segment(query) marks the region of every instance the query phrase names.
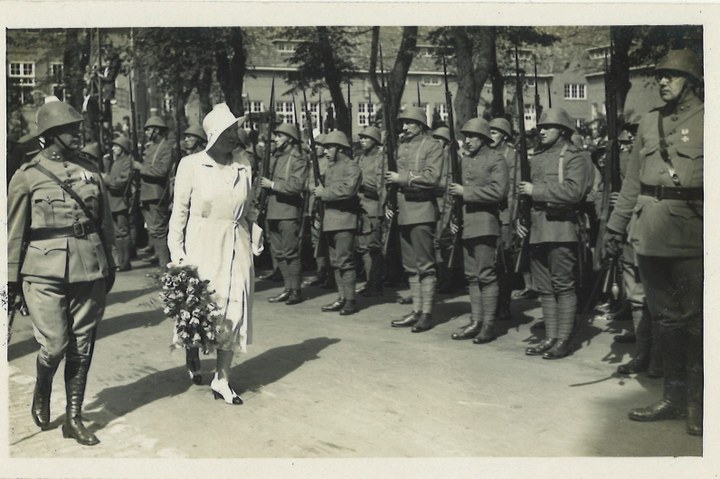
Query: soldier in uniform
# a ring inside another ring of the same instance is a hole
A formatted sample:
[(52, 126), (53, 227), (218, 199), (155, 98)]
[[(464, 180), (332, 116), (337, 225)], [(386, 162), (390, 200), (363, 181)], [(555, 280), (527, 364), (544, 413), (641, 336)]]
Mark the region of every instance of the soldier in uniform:
[(160, 269), (164, 269), (170, 260), (167, 242), (168, 226), (170, 214), (169, 207), (169, 181), (173, 164), (173, 156), (172, 145), (167, 139), (167, 127), (163, 119), (158, 116), (151, 116), (144, 125), (144, 132), (146, 140), (150, 142), (144, 151), (144, 157), (142, 162), (134, 161), (132, 166), (139, 171), (141, 182), (140, 201), (142, 214), (147, 226), (149, 241), (158, 257)]
[[(303, 281), (302, 286), (319, 286), (328, 287), (332, 277), (329, 273), (330, 266), (328, 264), (327, 251), (319, 251), (317, 247), (318, 242), (322, 233), (322, 226), (315, 216), (316, 207), (315, 203), (316, 199), (312, 192), (315, 187), (315, 175), (314, 171), (311, 167), (309, 170), (306, 193), (310, 195), (306, 214), (310, 217), (311, 231), (311, 242), (316, 263), (316, 275)], [(328, 164), (325, 154), (324, 144), (326, 135), (321, 133), (315, 139), (315, 152), (318, 162), (318, 168), (320, 173), (320, 177), (324, 179)]]
[(653, 405), (632, 410), (628, 417), (639, 422), (686, 417), (686, 429), (689, 434), (702, 436), (703, 404), (703, 214), (704, 105), (698, 94), (703, 82), (702, 66), (695, 54), (688, 50), (671, 50), (655, 67), (655, 76), (664, 105), (652, 110), (641, 119), (635, 143), (620, 195), (607, 226), (606, 249), (608, 254), (618, 254), (626, 231), (635, 250), (638, 265), (652, 319), (662, 324), (662, 350), (664, 374), (664, 397)]
[(544, 111), (538, 124), (540, 143), (531, 160), (531, 182), (519, 182), (518, 193), (532, 197), (531, 226), (529, 232), (518, 222), (517, 231), (521, 238), (529, 234), (531, 270), (534, 285), (540, 294), (541, 305), (546, 329), (546, 338), (537, 345), (526, 349), (527, 355), (541, 355), (545, 359), (556, 359), (564, 357), (570, 352), (569, 340), (574, 324), (577, 307), (576, 282), (575, 278), (578, 259), (579, 226), (577, 219), (582, 202), (592, 187), (593, 171), (589, 154), (574, 146), (570, 139), (575, 127), (566, 111), (561, 108), (549, 108)]
[(81, 114), (65, 103), (52, 101), (38, 110), (38, 134), (44, 137), (47, 147), (29, 162), (21, 166), (10, 181), (8, 199), (8, 277), (11, 294), (18, 294), (20, 286), (32, 318), (36, 341), (41, 345), (37, 360), (37, 377), (31, 409), (33, 420), (44, 431), (50, 425), (50, 400), (53, 378), (61, 360), (65, 357), (65, 383), (67, 398), (66, 418), (62, 428), (63, 436), (84, 445), (96, 445), (99, 439), (83, 425), (82, 408), (87, 378), (93, 353), (97, 326), (104, 312), (106, 296), (115, 280), (115, 265), (111, 255), (114, 239), (113, 223), (105, 188), (97, 167), (79, 156)]
[(112, 213), (115, 233), (115, 239), (117, 255), (115, 259), (117, 266), (117, 271), (131, 271), (130, 254), (131, 246), (128, 197), (132, 170), (132, 143), (126, 136), (117, 136), (112, 143), (113, 162), (109, 172), (102, 175), (109, 195), (110, 208)]
[(322, 306), (321, 311), (326, 312), (339, 311), (340, 315), (351, 315), (358, 311), (355, 298), (356, 272), (353, 254), (360, 206), (358, 192), (361, 182), (361, 167), (346, 154), (352, 148), (344, 132), (332, 131), (326, 135), (324, 142), (325, 154), (328, 164), (325, 176), (325, 186), (319, 185), (313, 189), (313, 195), (323, 203), (324, 209), (322, 232), (326, 237), (329, 251), (330, 265), (333, 268), (339, 296), (333, 303)]
[(272, 255), (277, 262), (283, 277), (285, 289), (279, 294), (268, 299), (270, 303), (283, 302), (289, 305), (297, 304), (303, 301), (301, 293), (301, 263), (299, 247), (299, 238), (303, 205), (302, 193), (307, 180), (307, 162), (300, 146), (300, 135), (296, 126), (288, 123), (282, 123), (273, 132), (275, 147), (271, 160), (270, 178), (260, 177), (259, 186), (268, 189), (267, 217)]
[(182, 145), (183, 156), (187, 156), (204, 150), (207, 143), (207, 137), (202, 127), (198, 124), (192, 124), (183, 132)]
[[(402, 263), (408, 277), (413, 304), (413, 311), (405, 317), (391, 322), (392, 327), (412, 327), (412, 331), (417, 333), (431, 330), (435, 325), (432, 318), (432, 310), (436, 285), (436, 275), (435, 254), (433, 245), (438, 212), (435, 190), (439, 182), (443, 167), (443, 158), (442, 145), (431, 137), (424, 109), (417, 107), (409, 107), (397, 115), (402, 124), (402, 132), (400, 136), (397, 155), (397, 172), (391, 171), (386, 172), (385, 182), (399, 184), (398, 201), (398, 222), (400, 233)], [(386, 208), (386, 217), (391, 218), (395, 213)]]
[(513, 265), (509, 263), (513, 249), (513, 237), (511, 225), (511, 219), (514, 209), (516, 192), (515, 187), (516, 182), (515, 173), (517, 155), (512, 143), (512, 128), (507, 118), (499, 117), (491, 120), (489, 124), (492, 141), (489, 146), (504, 156), (508, 172), (509, 186), (507, 198), (500, 205), (500, 230), (498, 250), (498, 279), (499, 291), (497, 320), (511, 320), (510, 306), (513, 280)]
[(436, 226), (436, 238), (435, 242), (437, 277), (437, 292), (451, 293), (453, 286), (461, 286), (461, 281), (454, 282), (452, 265), (448, 265), (454, 236), (450, 230), (450, 223), (452, 212), (452, 203), (448, 189), (451, 182), (452, 175), (450, 149), (450, 129), (444, 126), (434, 130), (431, 136), (441, 143), (443, 150), (443, 167), (438, 185), (435, 189), (435, 194), (437, 198), (439, 211), (438, 220)]
[(361, 154), (357, 157), (357, 161), (362, 171), (362, 184), (359, 191), (360, 202), (362, 209), (362, 229), (357, 238), (357, 252), (362, 258), (366, 279), (365, 285), (357, 291), (360, 295), (369, 297), (383, 295), (383, 265), (382, 222), (383, 214), (382, 209), (385, 193), (383, 173), (386, 169), (386, 159), (381, 145), (382, 139), (380, 129), (374, 126), (367, 126), (358, 135), (362, 150)]
[(448, 191), (453, 195), (463, 199), (463, 238), (465, 273), (468, 279), (471, 310), (471, 323), (460, 332), (452, 334), (452, 339), (459, 340), (475, 338), (474, 343), (481, 344), (493, 341), (496, 337), (494, 326), (497, 309), (499, 290), (496, 263), (497, 238), (500, 232), (499, 216), (501, 203), (507, 197), (508, 183), (508, 170), (505, 159), (501, 153), (488, 146), (493, 141), (489, 124), (485, 119), (474, 118), (467, 121), (460, 131), (465, 135), (465, 149), (467, 153), (462, 160), (462, 184), (452, 183)]

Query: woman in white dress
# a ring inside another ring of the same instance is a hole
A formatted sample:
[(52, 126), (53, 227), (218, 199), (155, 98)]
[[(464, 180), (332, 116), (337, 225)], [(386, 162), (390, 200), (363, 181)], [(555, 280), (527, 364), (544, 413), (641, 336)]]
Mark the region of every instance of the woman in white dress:
[[(229, 373), (234, 351), (244, 351), (252, 339), (251, 319), (254, 276), (252, 255), (260, 250), (260, 229), (255, 223), (257, 214), (252, 205), (251, 164), (232, 152), (240, 145), (237, 130), (244, 120), (233, 115), (225, 103), (216, 105), (202, 122), (208, 139), (205, 150), (183, 158), (179, 165), (176, 178), (173, 207), (169, 225), (168, 244), (173, 264), (195, 264), (201, 279), (209, 280), (209, 290), (214, 291), (213, 298), (223, 313), (218, 319), (216, 372), (210, 386), (216, 399), (223, 398), (227, 404), (242, 404), (242, 400), (229, 385)], [(256, 243), (251, 240), (254, 232)]]

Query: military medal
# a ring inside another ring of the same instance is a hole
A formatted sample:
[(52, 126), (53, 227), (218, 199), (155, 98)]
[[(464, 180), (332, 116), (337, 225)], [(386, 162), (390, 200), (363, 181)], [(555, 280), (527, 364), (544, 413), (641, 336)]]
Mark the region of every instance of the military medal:
[(682, 129), (681, 132), (682, 135), (681, 140), (685, 143), (687, 143), (689, 140), (689, 135), (688, 137), (689, 131), (689, 129)]

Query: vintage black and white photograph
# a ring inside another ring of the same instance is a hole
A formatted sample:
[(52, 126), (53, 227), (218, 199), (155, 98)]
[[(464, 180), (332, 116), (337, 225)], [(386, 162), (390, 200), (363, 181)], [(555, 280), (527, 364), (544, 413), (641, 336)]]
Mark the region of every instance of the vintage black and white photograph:
[[(136, 477), (123, 470), (82, 472), (85, 459), (269, 459), (326, 460), (330, 459), (657, 458), (699, 464), (711, 451), (703, 441), (705, 396), (704, 312), (705, 278), (704, 136), (708, 30), (698, 15), (694, 21), (644, 21), (642, 15), (598, 23), (499, 16), (497, 22), (462, 14), (451, 22), (382, 18), (398, 6), (366, 3), (362, 22), (340, 12), (359, 8), (335, 3), (335, 22), (261, 21), (193, 21), (200, 3), (166, 3), (176, 21), (130, 19), (8, 23), (4, 32), (6, 174), (7, 458), (13, 461), (70, 459), (64, 477)], [(613, 470), (603, 477), (665, 477), (670, 471), (646, 472), (641, 468)], [(420, 477), (402, 468), (363, 477)], [(303, 477), (340, 477), (354, 473), (347, 467)], [(553, 477), (591, 477), (565, 467)], [(466, 477), (448, 471), (437, 469), (431, 477)], [(228, 12), (242, 5), (221, 1)], [(513, 477), (533, 476), (530, 468)], [(160, 469), (146, 477), (165, 477)]]

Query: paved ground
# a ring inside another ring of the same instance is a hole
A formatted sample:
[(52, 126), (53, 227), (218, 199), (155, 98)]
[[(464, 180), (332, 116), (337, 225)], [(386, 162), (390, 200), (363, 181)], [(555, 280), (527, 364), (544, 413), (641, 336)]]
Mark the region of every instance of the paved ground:
[(612, 344), (612, 336), (630, 323), (586, 322), (578, 338), (579, 349), (563, 360), (549, 361), (523, 355), (523, 349), (543, 336), (535, 326), (541, 311), (534, 300), (513, 303), (514, 321), (501, 324), (502, 337), (484, 346), (449, 340), (450, 333), (467, 322), (468, 305), (465, 297), (441, 296), (435, 315), (446, 322), (423, 334), (389, 328), (389, 322), (409, 309), (394, 303), (396, 291), (388, 291), (385, 298), (363, 303), (363, 311), (349, 318), (319, 311), (320, 305), (334, 299), (335, 293), (315, 288), (306, 289), (307, 301), (294, 307), (267, 304), (266, 298), (279, 291), (278, 283), (258, 282), (255, 307), (255, 340), (247, 355), (236, 356), (231, 379), (246, 404), (235, 408), (213, 399), (208, 386), (214, 360), (203, 358), (204, 384), (193, 386), (185, 375), (183, 351), (169, 352), (172, 322), (162, 316), (156, 290), (145, 276), (146, 267), (120, 274), (99, 332), (86, 401), (86, 419), (103, 443), (95, 447), (83, 447), (63, 438), (59, 427), (64, 417), (64, 394), (61, 372), (56, 378), (52, 403), (53, 430), (41, 432), (34, 426), (28, 413), (32, 394), (36, 345), (28, 319), (17, 319), (9, 349), (9, 453), (13, 458), (370, 458), (393, 458), (691, 456), (702, 455), (702, 439), (685, 435), (683, 422), (635, 423), (625, 417), (630, 408), (651, 403), (660, 396), (662, 380), (614, 375), (617, 365), (627, 360), (632, 346)]

